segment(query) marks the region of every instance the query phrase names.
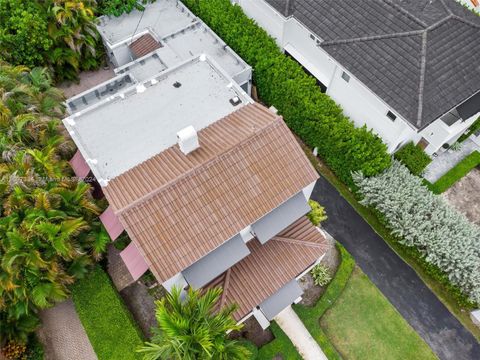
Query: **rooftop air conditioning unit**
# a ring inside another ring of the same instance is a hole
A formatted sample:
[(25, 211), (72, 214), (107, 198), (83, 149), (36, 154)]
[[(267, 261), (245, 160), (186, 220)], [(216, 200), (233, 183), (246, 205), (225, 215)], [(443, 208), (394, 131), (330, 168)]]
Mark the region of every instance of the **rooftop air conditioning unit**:
[(199, 146), (198, 136), (196, 131), (193, 126), (189, 126), (177, 132), (177, 138), (179, 147), (182, 152), (187, 155), (197, 149), (200, 145)]

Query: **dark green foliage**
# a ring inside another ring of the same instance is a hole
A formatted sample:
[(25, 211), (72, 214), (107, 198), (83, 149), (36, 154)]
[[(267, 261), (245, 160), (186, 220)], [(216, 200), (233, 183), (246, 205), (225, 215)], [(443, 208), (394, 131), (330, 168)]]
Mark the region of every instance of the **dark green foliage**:
[(360, 170), (367, 176), (375, 175), (389, 166), (391, 162), (386, 146), (380, 139), (365, 127), (356, 128), (348, 118), (344, 116), (340, 107), (319, 89), (314, 78), (306, 74), (298, 63), (281, 53), (274, 40), (252, 20), (247, 17), (239, 6), (234, 6), (227, 0), (187, 0), (183, 2), (201, 18), (231, 47), (248, 63), (254, 67), (254, 78), (262, 101), (277, 108), (291, 129), (296, 133), (311, 147), (318, 147), (319, 154), (344, 182), (353, 187), (351, 172)]
[(462, 135), (458, 140), (460, 143), (464, 141), (479, 130), (480, 130), (480, 116), (470, 127), (467, 131), (467, 132)]
[(15, 65), (24, 65), (30, 67), (41, 66), (49, 69), (57, 80), (71, 80), (76, 78), (79, 71), (96, 69), (100, 65), (103, 53), (100, 38), (95, 26), (94, 6), (96, 5), (94, 0), (45, 0), (41, 1), (29, 0), (1, 0), (0, 5), (0, 59)]
[(27, 344), (27, 349), (26, 353), (27, 357), (28, 360), (43, 360), (44, 358), (44, 350), (42, 345), (34, 334), (32, 334), (29, 338)]
[(410, 142), (395, 153), (394, 157), (405, 165), (409, 169), (412, 174), (416, 175), (420, 175), (432, 160), (419, 146), (414, 144), (413, 142)]
[(458, 181), (469, 173), (471, 170), (480, 165), (480, 154), (478, 151), (474, 151), (474, 152), (467, 156), (454, 167), (445, 174), (433, 184), (428, 183), (427, 185), (430, 189), (430, 190), (436, 194), (441, 194), (452, 186)]
[(281, 329), (276, 322), (272, 321), (270, 327), (270, 329), (274, 335), (275, 339), (269, 343), (261, 347), (258, 352), (257, 360), (270, 360), (276, 358), (277, 355), (281, 355), (282, 359), (295, 360), (301, 360), (302, 358), (294, 346), (289, 338)]
[(75, 284), (72, 290), (72, 295), (76, 310), (99, 360), (110, 360), (114, 359), (131, 360), (140, 360), (142, 356), (134, 351), (143, 344), (143, 340), (139, 330), (132, 319), (130, 314), (124, 305), (118, 293), (111, 282), (107, 274), (98, 266), (86, 278), (81, 280)]
[(150, 2), (154, 2), (156, 0), (97, 0), (97, 10), (100, 15), (112, 15), (118, 17), (125, 13), (129, 13), (135, 9), (141, 11), (145, 9), (143, 5), (144, 5)]
[(2, 0), (0, 3), (0, 57), (4, 60), (17, 65), (21, 64), (31, 67), (44, 63), (44, 54), (53, 46), (53, 41), (47, 35), (48, 22), (45, 10), (39, 5), (38, 1), (30, 0)]
[(342, 293), (350, 277), (355, 266), (355, 262), (353, 258), (341, 244), (337, 243), (336, 246), (340, 253), (341, 262), (333, 279), (328, 286), (327, 290), (313, 307), (301, 305), (293, 305), (293, 308), (313, 337), (317, 341), (324, 352), (330, 360), (335, 359), (342, 359), (323, 331), (319, 324), (319, 320), (328, 309), (332, 306)]

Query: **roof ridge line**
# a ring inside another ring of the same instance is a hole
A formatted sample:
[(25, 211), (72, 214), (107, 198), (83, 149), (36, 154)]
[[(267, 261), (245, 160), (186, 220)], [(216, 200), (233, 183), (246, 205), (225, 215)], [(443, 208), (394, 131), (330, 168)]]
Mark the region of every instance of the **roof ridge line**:
[(368, 36), (356, 38), (336, 40), (325, 41), (320, 44), (320, 46), (324, 46), (343, 44), (366, 41), (385, 39), (392, 38), (405, 37), (410, 36), (419, 35), (426, 31), (426, 29), (419, 30), (414, 30), (405, 32), (388, 34)]
[[(246, 138), (234, 146), (231, 147), (227, 150), (218, 156), (214, 157), (206, 162), (198, 165), (192, 168), (178, 177), (169, 181), (161, 186), (140, 197), (133, 201), (129, 204), (116, 211), (114, 211), (115, 215), (120, 215), (127, 211), (140, 205), (153, 197), (164, 189), (172, 185), (172, 183), (176, 182), (180, 179), (184, 179), (185, 178), (199, 169), (199, 168), (207, 166), (217, 161), (241, 146), (243, 146), (247, 143), (258, 137), (260, 133), (279, 123), (279, 120), (284, 121), (280, 115), (275, 115), (275, 119), (271, 122), (265, 126), (257, 130), (255, 130), (252, 136)], [(232, 113), (219, 120), (220, 121), (235, 113)], [(261, 107), (255, 103), (254, 106)], [(246, 106), (240, 110), (247, 108)]]
[(227, 295), (230, 277), (231, 272), (231, 268), (232, 267), (228, 268), (225, 274), (225, 278), (223, 282), (223, 289), (219, 304), (220, 306), (219, 310), (221, 310), (222, 307), (224, 307)]
[(476, 24), (472, 22), (469, 20), (463, 18), (457, 15), (452, 15), (451, 18), (457, 20), (473, 27), (476, 28), (480, 29), (480, 24)]
[(453, 13), (451, 9), (445, 4), (444, 0), (440, 0), (440, 2), (448, 14), (449, 13), (451, 15), (453, 15)]
[(395, 8), (399, 11), (403, 13), (411, 19), (415, 21), (426, 28), (427, 26), (428, 28), (428, 24), (424, 22), (420, 19), (399, 5), (393, 2), (391, 1), (393, 0), (383, 0), (391, 6)]
[(424, 93), (425, 79), (426, 67), (427, 45), (427, 40), (428, 32), (425, 31), (422, 36), (422, 44), (421, 61), (420, 76), (419, 85), (418, 102), (417, 121), (416, 123), (419, 128), (421, 127), (422, 118), (423, 114), (423, 103)]
[(292, 244), (318, 248), (323, 248), (323, 245), (319, 243), (310, 242), (288, 237), (280, 236), (274, 236), (271, 240), (288, 243)]

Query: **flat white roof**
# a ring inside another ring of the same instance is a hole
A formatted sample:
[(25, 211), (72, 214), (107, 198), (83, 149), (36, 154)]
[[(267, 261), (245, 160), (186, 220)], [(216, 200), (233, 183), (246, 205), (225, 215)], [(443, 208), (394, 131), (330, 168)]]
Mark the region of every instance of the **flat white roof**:
[[(99, 99), (93, 104), (80, 110), (63, 121), (82, 154), (89, 164), (97, 179), (111, 179), (168, 148), (176, 144), (178, 131), (191, 125), (198, 131), (233, 112), (245, 104), (253, 101), (214, 60), (204, 54), (158, 74), (146, 81), (133, 83), (130, 87), (118, 88), (113, 96)], [(243, 101), (235, 107), (229, 100), (237, 96)]]
[(162, 62), (168, 67), (175, 65), (192, 57), (204, 53), (215, 59), (233, 78), (244, 71), (251, 72), (251, 68), (206, 25), (192, 14), (179, 0), (157, 0), (156, 2), (146, 5), (143, 12), (136, 10), (118, 17), (102, 17), (97, 28), (107, 44), (108, 50), (118, 66), (122, 67), (136, 60), (129, 48), (130, 44), (142, 35), (148, 33), (160, 43), (162, 47), (156, 51)]
[(146, 30), (152, 30), (157, 36), (161, 38), (186, 27), (197, 20), (195, 16), (181, 3), (176, 0), (158, 0), (150, 4), (144, 5), (145, 11), (134, 10), (128, 14), (123, 14), (121, 17), (107, 16), (102, 17), (97, 27), (101, 35), (111, 46), (131, 38), (134, 34), (138, 34)]

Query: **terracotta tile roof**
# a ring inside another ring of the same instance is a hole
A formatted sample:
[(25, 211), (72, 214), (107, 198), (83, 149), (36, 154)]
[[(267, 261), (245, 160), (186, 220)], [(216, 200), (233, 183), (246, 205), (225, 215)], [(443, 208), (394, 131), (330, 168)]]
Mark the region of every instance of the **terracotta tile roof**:
[(234, 316), (237, 321), (247, 315), (250, 311), (304, 271), (326, 252), (330, 246), (328, 242), (318, 230), (310, 222), (305, 216), (278, 235), (262, 246), (256, 238), (247, 243), (252, 253), (232, 267), (204, 288), (221, 286), (224, 290), (218, 307), (235, 302), (239, 307)]
[(131, 43), (129, 47), (135, 59), (140, 58), (161, 47), (162, 47), (160, 43), (151, 35), (147, 33), (147, 34), (143, 35)]
[(174, 146), (112, 180), (104, 190), (107, 198), (130, 236), (144, 256), (152, 271), (159, 281), (165, 281), (202, 257), (316, 180), (318, 176), (290, 131), (281, 118), (258, 104), (251, 104), (244, 107), (199, 132), (200, 148), (187, 156)]

